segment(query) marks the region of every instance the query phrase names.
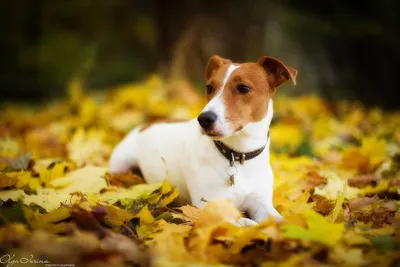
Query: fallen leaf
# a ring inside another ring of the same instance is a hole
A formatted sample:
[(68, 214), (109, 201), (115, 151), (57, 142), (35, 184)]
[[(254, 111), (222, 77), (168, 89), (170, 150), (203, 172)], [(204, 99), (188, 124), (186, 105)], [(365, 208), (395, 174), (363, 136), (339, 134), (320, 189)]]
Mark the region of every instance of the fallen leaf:
[(319, 214), (314, 211), (308, 210), (303, 213), (307, 224), (307, 228), (304, 228), (297, 225), (286, 224), (281, 227), (285, 231), (283, 234), (285, 237), (295, 239), (305, 240), (318, 242), (330, 246), (334, 246), (338, 243), (341, 238), (342, 234), (344, 230), (344, 223), (331, 223), (326, 220), (323, 216)]
[(370, 136), (372, 137), (366, 137), (362, 139), (361, 151), (363, 155), (368, 156), (371, 162), (371, 164), (375, 165), (383, 161), (386, 157), (387, 156), (386, 151), (386, 142), (384, 139), (380, 139), (375, 136)]
[[(346, 182), (344, 179), (342, 179), (336, 174), (332, 172), (328, 172), (324, 171), (322, 175), (328, 177), (328, 181), (326, 185), (324, 186), (316, 187), (315, 190), (315, 194), (323, 196), (329, 199), (336, 199), (339, 193), (340, 194), (341, 193)], [(357, 188), (348, 187), (346, 190), (346, 193), (344, 197), (347, 199), (352, 199), (357, 197), (359, 193), (360, 190)]]
[(17, 183), (18, 179), (15, 177), (10, 177), (3, 173), (0, 173), (0, 189), (2, 189), (7, 187), (11, 187), (15, 185)]
[(106, 213), (107, 213), (104, 219), (104, 222), (110, 226), (114, 227), (118, 225), (118, 227), (127, 223), (127, 222), (135, 217), (134, 215), (127, 211), (111, 205), (106, 207)]
[(134, 185), (139, 184), (145, 183), (144, 179), (141, 177), (137, 175), (130, 172), (126, 173), (116, 174), (112, 174), (112, 175), (108, 173), (106, 174), (106, 178), (109, 180), (111, 185), (113, 185), (123, 187), (129, 187)]
[(347, 185), (345, 184), (344, 184), (342, 192), (338, 195), (335, 206), (332, 211), (327, 217), (327, 220), (333, 223), (337, 220), (338, 217), (341, 212), (343, 213), (343, 209), (342, 206), (344, 202), (347, 189)]
[(366, 186), (370, 184), (377, 183), (380, 179), (381, 178), (376, 175), (372, 174), (369, 174), (365, 175), (359, 175), (348, 179), (348, 184), (351, 186), (360, 188)]
[(184, 215), (189, 218), (193, 220), (198, 220), (200, 216), (201, 212), (201, 210), (193, 206), (187, 205), (180, 207), (177, 209), (181, 210)]
[(76, 192), (89, 193), (99, 193), (103, 189), (107, 187), (107, 184), (104, 178), (105, 173), (107, 172), (107, 168), (103, 167), (91, 166), (86, 166), (76, 170), (65, 175), (64, 177), (52, 180), (51, 180), (48, 185), (58, 190), (56, 192), (65, 193), (72, 193)]

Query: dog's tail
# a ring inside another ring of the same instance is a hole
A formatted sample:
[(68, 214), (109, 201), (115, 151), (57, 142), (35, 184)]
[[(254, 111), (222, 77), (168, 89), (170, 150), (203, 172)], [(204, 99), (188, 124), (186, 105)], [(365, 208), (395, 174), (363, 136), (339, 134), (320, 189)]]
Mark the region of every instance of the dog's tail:
[(137, 136), (139, 133), (139, 129), (134, 129), (116, 146), (112, 153), (109, 161), (110, 173), (122, 173), (127, 172), (138, 164), (136, 155), (137, 151), (136, 147), (137, 141)]

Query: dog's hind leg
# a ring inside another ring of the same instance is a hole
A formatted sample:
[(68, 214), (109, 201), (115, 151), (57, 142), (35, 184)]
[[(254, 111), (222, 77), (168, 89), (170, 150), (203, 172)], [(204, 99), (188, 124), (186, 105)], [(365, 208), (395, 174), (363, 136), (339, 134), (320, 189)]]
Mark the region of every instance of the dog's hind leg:
[(136, 146), (137, 142), (137, 136), (139, 133), (139, 129), (135, 129), (129, 133), (115, 148), (112, 153), (109, 162), (110, 173), (123, 173), (128, 172), (132, 168), (137, 166), (137, 150)]

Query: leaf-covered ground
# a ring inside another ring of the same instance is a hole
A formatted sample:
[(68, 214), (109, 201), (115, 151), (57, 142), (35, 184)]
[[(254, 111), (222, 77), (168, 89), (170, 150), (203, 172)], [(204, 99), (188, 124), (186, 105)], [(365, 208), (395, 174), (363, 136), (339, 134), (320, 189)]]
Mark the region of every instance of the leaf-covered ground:
[[(68, 99), (39, 108), (6, 105), (1, 112), (0, 127), (0, 253), (2, 263), (16, 261), (26, 257), (37, 263), (70, 264), (77, 266), (130, 266), (134, 264), (160, 266), (217, 265), (266, 266), (396, 266), (400, 263), (400, 113), (384, 113), (378, 109), (367, 109), (359, 103), (345, 102), (330, 104), (315, 96), (292, 98), (277, 96), (274, 103), (275, 112), (271, 135), (271, 162), (275, 175), (274, 204), (285, 218), (281, 225), (269, 220), (252, 227), (237, 227), (226, 222), (241, 215), (228, 201), (209, 202), (203, 211), (191, 206), (176, 207), (173, 201), (179, 194), (169, 183), (167, 177), (163, 184), (146, 184), (136, 174), (110, 175), (107, 171), (107, 161), (112, 149), (130, 129), (142, 123), (166, 118), (185, 119), (196, 116), (203, 105), (202, 98), (192, 93), (188, 83), (168, 84), (154, 76), (142, 83), (123, 86), (110, 90), (106, 93), (84, 94), (79, 81), (70, 83)], [(179, 90), (179, 94), (165, 88)]]

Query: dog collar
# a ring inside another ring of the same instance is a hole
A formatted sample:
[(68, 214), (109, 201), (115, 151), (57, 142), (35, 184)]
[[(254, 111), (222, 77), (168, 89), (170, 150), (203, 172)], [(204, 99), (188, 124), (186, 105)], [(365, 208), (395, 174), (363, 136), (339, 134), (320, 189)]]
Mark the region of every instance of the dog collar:
[[(256, 150), (250, 152), (246, 152), (246, 153), (236, 151), (230, 148), (224, 144), (220, 141), (216, 140), (213, 141), (215, 145), (223, 156), (229, 161), (231, 166), (233, 166), (235, 161), (239, 161), (243, 165), (244, 161), (252, 159), (256, 157), (261, 154), (264, 150), (266, 146), (266, 145)], [(268, 145), (269, 137), (269, 131), (268, 134), (267, 143)]]

